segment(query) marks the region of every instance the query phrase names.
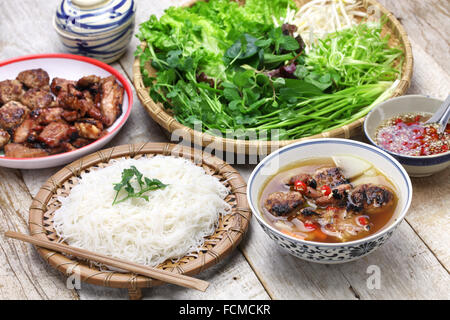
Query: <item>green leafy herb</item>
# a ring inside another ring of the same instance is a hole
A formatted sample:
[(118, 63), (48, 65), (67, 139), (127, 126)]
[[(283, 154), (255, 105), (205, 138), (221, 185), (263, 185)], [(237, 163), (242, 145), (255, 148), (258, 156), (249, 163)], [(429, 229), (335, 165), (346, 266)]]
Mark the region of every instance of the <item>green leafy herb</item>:
[[(144, 195), (144, 193), (155, 190), (159, 189), (163, 189), (168, 186), (162, 183), (159, 179), (150, 179), (144, 176), (135, 166), (132, 166), (128, 169), (124, 169), (122, 173), (122, 178), (121, 182), (114, 184), (114, 189), (116, 193), (113, 203), (113, 205), (123, 202), (130, 198), (143, 198), (144, 200), (149, 201), (148, 195)], [(139, 191), (135, 191), (135, 190), (131, 183), (134, 177), (139, 186)], [(118, 196), (122, 189), (127, 192), (126, 196), (120, 200), (118, 200)]]
[[(388, 37), (381, 37), (381, 24), (364, 23), (328, 35), (319, 41), (305, 54), (301, 40), (286, 34), (281, 26), (285, 20), (287, 8), (295, 8), (295, 3), (290, 0), (246, 0), (244, 6), (230, 0), (210, 0), (206, 2), (198, 2), (191, 7), (171, 7), (158, 19), (154, 16), (140, 26), (138, 37), (148, 45), (145, 49), (138, 48), (136, 54), (140, 60), (144, 84), (150, 88), (150, 96), (172, 112), (177, 121), (191, 128), (200, 124), (203, 131), (222, 136), (234, 130), (237, 139), (294, 139), (312, 135), (341, 126), (366, 114), (374, 104), (400, 75), (403, 57), (401, 49), (388, 47)], [(157, 71), (156, 76), (150, 76), (144, 65), (149, 62)]]

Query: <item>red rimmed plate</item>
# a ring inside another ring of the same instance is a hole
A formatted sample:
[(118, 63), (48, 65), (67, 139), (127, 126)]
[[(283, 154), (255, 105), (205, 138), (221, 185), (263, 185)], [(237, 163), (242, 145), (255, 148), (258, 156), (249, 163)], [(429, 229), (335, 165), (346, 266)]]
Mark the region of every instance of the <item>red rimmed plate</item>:
[(15, 79), (19, 72), (29, 69), (41, 68), (47, 71), (51, 79), (58, 77), (70, 80), (76, 80), (84, 76), (94, 74), (103, 77), (114, 75), (119, 82), (125, 89), (121, 115), (111, 126), (106, 129), (109, 132), (103, 137), (88, 145), (73, 151), (63, 153), (44, 157), (34, 158), (15, 158), (5, 157), (1, 151), (0, 156), (0, 166), (19, 169), (36, 169), (54, 167), (69, 163), (83, 156), (93, 152), (105, 146), (121, 129), (129, 117), (133, 103), (133, 96), (131, 86), (127, 80), (116, 70), (107, 64), (91, 58), (68, 54), (39, 54), (19, 57), (0, 62), (0, 81), (8, 79)]

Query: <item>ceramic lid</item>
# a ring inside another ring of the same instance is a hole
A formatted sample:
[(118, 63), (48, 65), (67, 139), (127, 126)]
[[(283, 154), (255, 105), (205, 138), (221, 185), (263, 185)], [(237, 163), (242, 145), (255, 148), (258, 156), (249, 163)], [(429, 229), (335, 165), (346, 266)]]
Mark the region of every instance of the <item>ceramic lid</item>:
[(62, 0), (59, 5), (56, 11), (55, 22), (56, 26), (61, 31), (80, 36), (93, 36), (108, 33), (116, 30), (121, 27), (126, 25), (133, 20), (136, 8), (134, 0)]

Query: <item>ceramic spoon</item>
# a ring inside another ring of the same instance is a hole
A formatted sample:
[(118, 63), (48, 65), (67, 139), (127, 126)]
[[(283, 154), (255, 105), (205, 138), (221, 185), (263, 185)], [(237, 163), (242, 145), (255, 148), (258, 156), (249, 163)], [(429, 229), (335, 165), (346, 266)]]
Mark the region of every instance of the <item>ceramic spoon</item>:
[(425, 124), (428, 124), (437, 123), (439, 127), (438, 128), (438, 133), (441, 134), (445, 131), (445, 129), (450, 117), (450, 95), (448, 95), (446, 99), (436, 112), (430, 119), (425, 122)]

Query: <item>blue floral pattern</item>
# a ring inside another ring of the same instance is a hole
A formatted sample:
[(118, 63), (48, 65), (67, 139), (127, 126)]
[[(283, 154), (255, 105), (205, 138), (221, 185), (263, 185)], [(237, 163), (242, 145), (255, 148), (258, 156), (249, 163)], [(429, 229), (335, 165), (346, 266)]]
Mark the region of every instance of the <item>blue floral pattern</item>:
[(263, 224), (258, 221), (263, 229), (269, 236), (273, 240), (282, 248), (286, 250), (291, 254), (297, 257), (308, 261), (322, 263), (342, 263), (351, 261), (362, 257), (377, 249), (390, 238), (393, 233), (395, 228), (386, 233), (381, 234), (376, 238), (374, 240), (362, 242), (358, 245), (347, 245), (344, 243), (337, 247), (333, 247), (325, 245), (306, 244), (294, 241), (275, 232)]

